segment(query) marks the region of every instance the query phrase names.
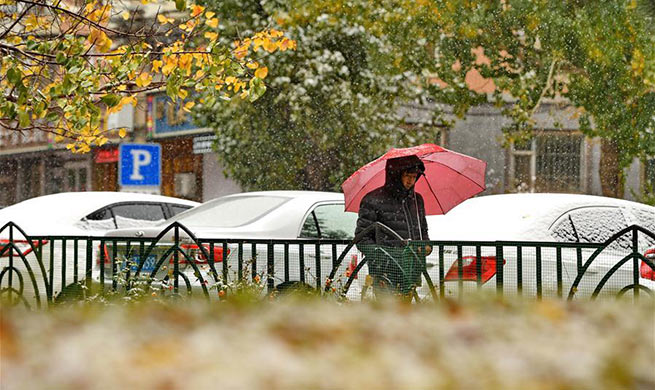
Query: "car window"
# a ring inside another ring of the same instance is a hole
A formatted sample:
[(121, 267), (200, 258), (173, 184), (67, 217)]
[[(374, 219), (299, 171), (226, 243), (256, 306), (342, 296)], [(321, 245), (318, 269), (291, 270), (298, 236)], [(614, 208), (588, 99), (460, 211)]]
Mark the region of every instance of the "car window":
[(105, 208), (95, 211), (85, 217), (80, 221), (77, 224), (80, 228), (90, 230), (107, 230), (116, 228), (115, 222), (110, 210), (105, 207)]
[(169, 208), (171, 212), (171, 216), (177, 215), (178, 214), (182, 212), (192, 208), (192, 206), (183, 205), (173, 204), (168, 204)]
[(112, 206), (111, 209), (115, 218), (117, 227), (120, 228), (146, 226), (152, 225), (157, 222), (165, 220), (164, 211), (162, 205), (155, 203), (135, 203), (131, 204), (123, 204)]
[(196, 207), (188, 212), (172, 218), (167, 222), (174, 221), (178, 221), (186, 226), (205, 227), (215, 227), (220, 228), (235, 227), (251, 223), (280, 206), (291, 198), (286, 197), (271, 196), (230, 196), (232, 197), (219, 198)]
[[(301, 231), (300, 237), (305, 238), (340, 239), (347, 240), (353, 238), (356, 225), (357, 214), (353, 213), (346, 213), (343, 204), (329, 204), (317, 206), (310, 215), (306, 218)], [(314, 216), (318, 224), (318, 229), (314, 220)]]
[(314, 211), (309, 213), (304, 222), (299, 236), (301, 238), (316, 238), (316, 239), (320, 238), (318, 230), (318, 226), (316, 222), (315, 215)]
[[(655, 233), (655, 212), (646, 209), (638, 208), (634, 208), (632, 211), (636, 219), (636, 223), (640, 226), (653, 233)], [(643, 235), (649, 246), (655, 245), (655, 239), (648, 236)]]
[[(586, 207), (573, 210), (569, 213), (570, 219), (573, 223), (581, 242), (588, 243), (603, 243), (615, 234), (627, 227), (627, 223), (621, 210), (616, 207)], [(623, 235), (619, 240), (613, 243), (609, 248), (618, 249), (631, 249), (631, 243), (628, 235)]]
[(555, 224), (551, 230), (551, 233), (555, 240), (559, 242), (578, 242), (578, 237), (573, 225), (570, 214), (563, 217)]

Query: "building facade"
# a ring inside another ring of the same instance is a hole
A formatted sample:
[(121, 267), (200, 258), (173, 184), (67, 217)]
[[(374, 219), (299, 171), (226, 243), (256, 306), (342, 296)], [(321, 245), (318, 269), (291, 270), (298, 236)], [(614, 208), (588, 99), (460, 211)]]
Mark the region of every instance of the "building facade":
[[(242, 191), (237, 183), (227, 178), (212, 146), (215, 136), (210, 129), (196, 127), (188, 114), (164, 95), (150, 95), (143, 98), (134, 110), (130, 107), (107, 118), (107, 128), (126, 127), (129, 134), (124, 138), (112, 137), (108, 143), (85, 154), (72, 154), (62, 145), (54, 144), (52, 136), (46, 133), (0, 133), (0, 183), (3, 189), (0, 193), (0, 206), (6, 206), (36, 196), (65, 191), (121, 191), (118, 179), (119, 142), (160, 143), (162, 152), (162, 184), (159, 190), (161, 194), (203, 202), (221, 196)], [(526, 192), (560, 192), (602, 195), (600, 175), (601, 153), (599, 140), (586, 137), (579, 132), (577, 121), (563, 107), (545, 104), (534, 116), (537, 130), (534, 137), (526, 143), (505, 145), (502, 130), (510, 121), (491, 105), (472, 108), (465, 119), (457, 121), (452, 129), (435, 126), (435, 141), (450, 149), (487, 161), (487, 193)], [(655, 158), (642, 162), (635, 160), (625, 172), (624, 199), (636, 199), (645, 188), (655, 188)], [(407, 122), (427, 121), (435, 107), (406, 106), (403, 111)]]

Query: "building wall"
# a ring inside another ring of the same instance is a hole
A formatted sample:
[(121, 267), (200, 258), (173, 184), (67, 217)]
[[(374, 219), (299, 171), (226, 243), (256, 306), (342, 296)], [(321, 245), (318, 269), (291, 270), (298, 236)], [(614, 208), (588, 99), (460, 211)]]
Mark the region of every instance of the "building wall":
[[(499, 110), (490, 105), (472, 108), (465, 119), (458, 120), (448, 135), (447, 148), (487, 161), (487, 193), (515, 192), (520, 189), (515, 186), (515, 170), (512, 150), (503, 146), (503, 138), (502, 127), (510, 123), (508, 119), (503, 117)], [(534, 115), (536, 128), (540, 130), (540, 135), (564, 135), (568, 134), (581, 138), (579, 170), (579, 187), (571, 192), (576, 192), (597, 195), (602, 195), (599, 171), (601, 161), (600, 140), (582, 137), (578, 130), (578, 122), (567, 113), (567, 109), (545, 104), (542, 109)], [(624, 199), (634, 199), (633, 192), (639, 194), (642, 186), (644, 168), (637, 159), (625, 170), (626, 176)], [(532, 162), (534, 166), (539, 157), (535, 157)], [(540, 192), (539, 188), (533, 190)]]
[(471, 109), (470, 114), (464, 119), (457, 121), (454, 127), (448, 134), (448, 148), (455, 151), (483, 160), (487, 162), (487, 175), (486, 179), (487, 187), (486, 194), (505, 192), (506, 151), (502, 146), (502, 128), (508, 121), (497, 112), (489, 108)]
[(203, 191), (202, 200), (207, 201), (222, 196), (242, 192), (241, 187), (234, 181), (226, 177), (223, 172), (224, 168), (218, 160), (218, 157), (216, 153), (207, 153), (202, 155), (203, 157)]

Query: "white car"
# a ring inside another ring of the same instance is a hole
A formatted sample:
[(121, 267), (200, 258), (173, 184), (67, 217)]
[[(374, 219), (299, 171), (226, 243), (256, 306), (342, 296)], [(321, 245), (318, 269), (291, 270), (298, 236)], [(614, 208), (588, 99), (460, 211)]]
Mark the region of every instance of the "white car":
[[(228, 279), (233, 280), (240, 275), (268, 275), (268, 261), (269, 245), (273, 247), (274, 271), (273, 284), (277, 286), (285, 282), (303, 282), (316, 287), (321, 286), (332, 269), (333, 262), (345, 246), (343, 242), (353, 238), (357, 218), (357, 214), (344, 211), (344, 196), (339, 193), (303, 191), (266, 191), (230, 195), (212, 200), (152, 227), (111, 230), (106, 235), (105, 258), (110, 259), (113, 254), (113, 237), (119, 260), (130, 260), (136, 265), (142, 257), (136, 240), (155, 238), (174, 222), (180, 223), (201, 241), (212, 240), (214, 247), (213, 253), (216, 270), (221, 277), (225, 266), (228, 271)], [(192, 285), (197, 285), (195, 265), (202, 270), (203, 279), (213, 282), (208, 269), (207, 260), (196, 244), (188, 241), (188, 235), (183, 231), (179, 231), (183, 250), (189, 257), (179, 254), (182, 277)], [(161, 237), (153, 251), (147, 253), (141, 272), (149, 275), (156, 267), (158, 277), (164, 276), (173, 262), (170, 250), (174, 239), (175, 229), (170, 229)], [(357, 266), (358, 252), (354, 249), (348, 255), (344, 268)], [(106, 261), (104, 269), (104, 282), (111, 280), (113, 271)], [(276, 240), (299, 240), (299, 244), (287, 246)], [(320, 267), (316, 265), (317, 242), (320, 254)], [(210, 257), (210, 243), (202, 242)], [(127, 251), (127, 241), (116, 238), (133, 238)], [(342, 240), (339, 244), (332, 245), (325, 240)], [(223, 254), (223, 246), (221, 240), (226, 240), (227, 253)], [(169, 256), (157, 267), (157, 263), (164, 255)], [(285, 250), (287, 262), (285, 267)]]
[[(561, 268), (557, 263), (557, 247), (543, 244), (539, 253), (536, 243), (523, 246), (519, 265), (517, 247), (513, 242), (524, 241), (549, 243), (603, 243), (619, 232), (636, 224), (655, 234), (655, 207), (624, 200), (595, 196), (567, 194), (504, 194), (477, 197), (465, 201), (445, 215), (428, 217), (430, 239), (441, 241), (467, 241), (486, 242), (479, 247), (481, 265), (478, 272), (476, 246), (472, 242), (462, 246), (462, 268), (460, 277), (457, 245), (444, 245), (444, 288), (446, 294), (457, 294), (462, 287), (469, 288), (480, 284), (484, 287), (496, 288), (497, 266), (497, 241), (502, 241), (503, 271), (503, 291), (507, 294), (523, 293), (527, 295), (562, 296), (566, 298), (571, 290), (572, 297), (589, 297), (617, 263), (632, 252), (632, 234), (629, 232), (616, 238), (587, 265), (598, 246), (590, 245), (579, 252), (574, 248), (561, 248)], [(602, 294), (627, 293), (634, 283), (633, 261), (629, 260), (608, 278), (598, 291)], [(438, 247), (428, 258), (429, 273), (436, 285), (440, 283)], [(638, 252), (645, 255), (647, 248), (655, 244), (655, 237), (638, 230), (637, 238)], [(638, 281), (642, 289), (655, 290), (655, 282), (642, 271)], [(539, 267), (542, 275), (541, 280), (536, 279)], [(558, 285), (558, 272), (561, 276), (561, 285)]]
[[(14, 295), (21, 295), (27, 304), (34, 295), (34, 285), (21, 256), (25, 258), (32, 272), (41, 298), (47, 295), (43, 275), (44, 271), (52, 288), (52, 296), (56, 296), (63, 286), (85, 279), (86, 260), (87, 249), (95, 256), (97, 251), (93, 248), (86, 248), (89, 236), (100, 236), (108, 230), (124, 227), (152, 225), (198, 205), (200, 203), (171, 197), (145, 194), (120, 192), (72, 192), (41, 196), (26, 200), (0, 210), (0, 227), (4, 227), (0, 232), (0, 259), (4, 271), (11, 261), (17, 272), (4, 272), (0, 281), (2, 288), (8, 288), (11, 279)], [(7, 226), (10, 221), (31, 238), (29, 242), (18, 229)], [(15, 247), (20, 253), (7, 247), (11, 235)], [(35, 252), (42, 254), (42, 265), (37, 261)], [(63, 237), (77, 237), (80, 239), (67, 239), (65, 246)], [(74, 253), (78, 262), (72, 260)], [(64, 256), (67, 260), (62, 264)]]

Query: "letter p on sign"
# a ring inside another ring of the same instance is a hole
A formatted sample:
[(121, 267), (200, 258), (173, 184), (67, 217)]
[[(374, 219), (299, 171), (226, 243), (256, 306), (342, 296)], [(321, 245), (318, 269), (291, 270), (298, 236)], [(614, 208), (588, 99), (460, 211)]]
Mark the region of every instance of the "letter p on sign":
[(130, 180), (134, 180), (136, 181), (143, 180), (144, 176), (139, 172), (143, 166), (147, 166), (151, 163), (152, 159), (151, 153), (146, 150), (133, 149), (129, 151), (132, 156), (133, 165), (132, 166), (132, 172), (130, 176)]
[(137, 190), (141, 187), (159, 187), (161, 183), (161, 146), (158, 144), (121, 144), (119, 147), (119, 183), (121, 187), (128, 187)]

